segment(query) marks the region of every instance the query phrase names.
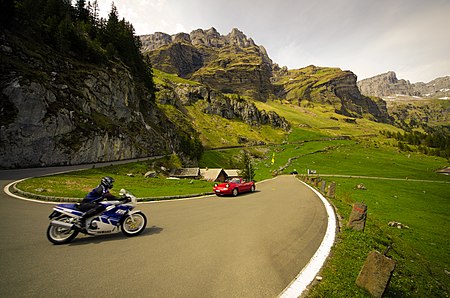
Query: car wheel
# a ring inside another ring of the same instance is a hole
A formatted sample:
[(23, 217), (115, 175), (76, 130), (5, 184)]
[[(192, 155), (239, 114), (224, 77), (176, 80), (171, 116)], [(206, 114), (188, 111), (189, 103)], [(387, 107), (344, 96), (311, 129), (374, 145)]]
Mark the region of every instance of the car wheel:
[(255, 190), (255, 185), (252, 185), (251, 190), (251, 192), (254, 192)]
[(237, 196), (239, 193), (239, 192), (237, 188), (235, 188), (234, 190), (233, 188), (232, 194), (233, 196)]

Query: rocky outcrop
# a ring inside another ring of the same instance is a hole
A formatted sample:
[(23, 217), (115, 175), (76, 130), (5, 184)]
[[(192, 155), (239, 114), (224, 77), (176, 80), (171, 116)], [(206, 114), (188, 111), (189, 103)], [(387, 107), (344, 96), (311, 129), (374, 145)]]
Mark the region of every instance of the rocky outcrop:
[(406, 80), (402, 79), (398, 80), (395, 73), (391, 71), (386, 73), (375, 76), (371, 78), (365, 79), (358, 82), (358, 87), (362, 94), (369, 96), (376, 96), (381, 97), (397, 95), (419, 96), (423, 97), (448, 99), (450, 95), (450, 76), (435, 79), (428, 83), (419, 82), (413, 84)]
[(61, 56), (38, 44), (31, 44), (35, 52), (31, 52), (29, 43), (26, 52), (20, 44), (6, 39), (5, 43), (11, 51), (1, 51), (2, 71), (0, 78), (1, 106), (0, 149), (0, 167), (6, 168), (76, 164), (94, 162), (101, 162), (150, 156), (176, 152), (186, 157), (190, 154), (180, 149), (186, 138), (180, 138), (180, 133), (158, 109), (144, 89), (137, 85), (127, 69), (117, 64), (106, 65), (101, 68), (75, 61)]
[(361, 117), (366, 114), (371, 116), (374, 120), (385, 122), (391, 122), (387, 112), (385, 101), (370, 98), (361, 94), (356, 84), (357, 76), (349, 71), (343, 71), (337, 68), (333, 68), (317, 67), (312, 65), (301, 69), (293, 70), (288, 70), (283, 68), (278, 70), (272, 80), (276, 87), (278, 97), (283, 98), (293, 103), (300, 105), (313, 105), (316, 103), (332, 105), (337, 113), (352, 117)]
[(450, 100), (450, 76), (443, 77), (437, 78), (427, 83), (420, 82), (413, 84), (415, 91), (423, 97), (428, 98), (436, 98), (446, 100)]
[[(179, 33), (172, 35), (160, 32), (157, 32), (153, 34), (145, 35), (140, 36), (142, 47), (142, 51), (145, 52), (151, 51), (175, 43), (186, 43), (195, 46), (202, 46), (216, 48), (222, 48), (226, 46), (235, 46), (239, 48), (258, 47), (252, 39), (247, 37), (244, 33), (236, 28), (233, 28), (231, 32), (227, 35), (223, 36), (213, 27), (207, 30), (199, 29), (193, 30), (190, 34), (184, 33)], [(265, 48), (261, 48), (265, 53)]]
[[(208, 30), (196, 29), (188, 35), (183, 33), (181, 37), (157, 34), (153, 35), (142, 36), (143, 50), (150, 58), (154, 67), (170, 73), (175, 73), (182, 77), (199, 82), (214, 90), (227, 94), (236, 94), (263, 101), (274, 95), (299, 104), (306, 101), (313, 103), (329, 104), (335, 107), (337, 113), (353, 117), (361, 117), (365, 114), (369, 114), (375, 121), (390, 122), (385, 102), (362, 95), (357, 86), (356, 77), (352, 72), (336, 69), (311, 66), (302, 69), (292, 70), (274, 64), (263, 47), (256, 45), (254, 41), (237, 29), (233, 29), (228, 35), (222, 36), (212, 27)], [(221, 114), (217, 109), (212, 108), (216, 113)], [(230, 109), (221, 113), (227, 115)]]
[(390, 71), (383, 74), (378, 75), (374, 77), (362, 80), (357, 83), (360, 90), (362, 94), (369, 96), (375, 96), (380, 97), (388, 95), (398, 94), (411, 95), (418, 95), (413, 86), (409, 81), (405, 80), (398, 80), (396, 76), (395, 72)]
[(233, 29), (228, 35), (222, 36), (216, 29), (212, 28), (207, 30), (198, 29), (193, 31), (189, 34), (181, 33), (174, 35), (159, 33), (141, 36), (142, 50), (149, 58), (154, 67), (169, 73), (175, 73), (182, 77), (197, 81), (219, 91), (226, 93), (233, 93), (250, 96), (256, 99), (265, 101), (273, 91), (270, 81), (272, 74), (272, 62), (263, 46), (257, 46), (253, 40), (237, 29)]
[(211, 96), (203, 110), (206, 113), (211, 114), (215, 114), (227, 119), (240, 119), (244, 122), (253, 126), (270, 125), (274, 128), (280, 128), (286, 131), (290, 129), (289, 123), (282, 117), (272, 111), (267, 112), (264, 110), (257, 109), (255, 105), (246, 101), (239, 97), (234, 97), (230, 98), (221, 96)]
[[(244, 96), (248, 96), (257, 100), (266, 101), (269, 96), (273, 93), (273, 88), (270, 82), (271, 71), (270, 68), (265, 65), (260, 65), (256, 67), (249, 65), (237, 65), (238, 63), (233, 67), (227, 68), (223, 68), (217, 65), (213, 66), (211, 62), (210, 66), (215, 70), (200, 70), (192, 75), (191, 79), (195, 80), (212, 88), (220, 91), (224, 93), (237, 94)], [(232, 62), (228, 60), (224, 61), (222, 60), (219, 62), (227, 64)]]
[(365, 114), (370, 114), (377, 120), (383, 122), (390, 122), (389, 116), (387, 110), (386, 104), (383, 100), (370, 98), (361, 94), (357, 86), (357, 76), (349, 71), (345, 71), (344, 75), (334, 80), (330, 80), (327, 84), (333, 86), (333, 91), (340, 100), (342, 105), (339, 113), (350, 116), (362, 116)]
[(176, 107), (180, 110), (183, 110), (183, 106), (187, 106), (194, 105), (199, 102), (203, 113), (218, 115), (227, 119), (238, 119), (252, 126), (269, 125), (275, 128), (279, 128), (287, 131), (290, 129), (290, 125), (285, 118), (272, 111), (259, 110), (254, 104), (245, 100), (239, 96), (234, 96), (228, 97), (219, 92), (202, 85), (179, 84), (175, 84), (171, 87), (161, 88), (157, 95), (157, 99), (159, 103), (172, 105)]
[(140, 40), (142, 44), (142, 49), (145, 51), (149, 51), (154, 50), (172, 43), (172, 36), (168, 34), (160, 32), (156, 32), (153, 34), (140, 36)]
[(358, 86), (362, 93), (368, 96), (380, 96), (383, 100), (378, 100), (383, 103), (393, 121), (398, 125), (405, 128), (410, 128), (419, 127), (425, 123), (443, 124), (448, 123), (449, 113), (449, 109), (442, 100), (446, 100), (450, 99), (450, 76), (438, 78), (428, 83), (416, 83), (412, 84), (408, 81), (404, 80), (397, 80), (395, 72), (389, 72), (371, 78), (359, 81)]

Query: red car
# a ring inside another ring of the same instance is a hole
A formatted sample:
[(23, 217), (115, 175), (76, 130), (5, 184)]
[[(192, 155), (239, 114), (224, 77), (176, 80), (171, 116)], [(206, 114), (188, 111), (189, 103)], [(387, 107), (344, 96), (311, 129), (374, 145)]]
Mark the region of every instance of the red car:
[(224, 195), (230, 195), (236, 196), (240, 193), (249, 192), (254, 192), (256, 187), (254, 181), (246, 182), (241, 178), (232, 178), (232, 179), (228, 181), (223, 183), (215, 184), (213, 188), (214, 193), (219, 196)]

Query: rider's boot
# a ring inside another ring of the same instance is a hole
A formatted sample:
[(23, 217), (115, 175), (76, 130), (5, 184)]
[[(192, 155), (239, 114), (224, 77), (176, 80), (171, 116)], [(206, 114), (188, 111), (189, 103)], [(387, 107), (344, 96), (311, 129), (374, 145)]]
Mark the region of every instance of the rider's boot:
[(84, 228), (85, 230), (85, 219), (84, 217), (80, 217), (74, 224), (73, 228), (79, 231), (83, 230)]

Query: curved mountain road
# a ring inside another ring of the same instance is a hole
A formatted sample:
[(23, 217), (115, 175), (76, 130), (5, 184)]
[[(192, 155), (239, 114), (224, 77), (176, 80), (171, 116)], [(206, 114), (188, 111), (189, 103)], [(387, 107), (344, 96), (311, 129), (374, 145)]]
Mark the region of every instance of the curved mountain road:
[[(286, 288), (317, 251), (327, 230), (328, 217), (324, 205), (314, 192), (292, 176), (282, 176), (257, 184), (258, 192), (235, 197), (217, 197), (213, 196), (192, 200), (141, 204), (137, 207), (148, 216), (148, 226), (142, 235), (129, 239), (121, 234), (94, 237), (88, 236), (78, 236), (70, 245), (54, 246), (45, 237), (51, 205), (19, 200), (0, 192), (0, 224), (1, 228), (0, 255), (0, 297), (53, 297), (57, 296), (144, 297), (276, 297)], [(23, 177), (58, 170), (54, 168), (49, 170), (39, 169), (8, 171), (0, 171), (0, 183), (2, 188), (10, 182)]]

